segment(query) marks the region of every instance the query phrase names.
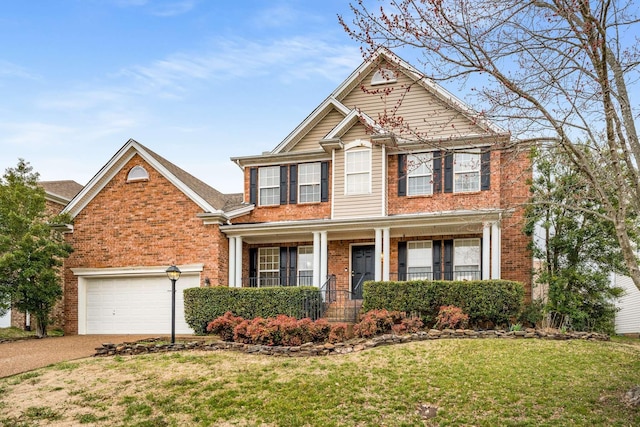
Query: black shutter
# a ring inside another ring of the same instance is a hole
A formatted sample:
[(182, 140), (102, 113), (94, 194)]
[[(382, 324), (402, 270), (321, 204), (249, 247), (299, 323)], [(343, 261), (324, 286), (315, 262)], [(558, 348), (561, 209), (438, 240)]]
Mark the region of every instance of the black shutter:
[(407, 186), (407, 163), (406, 154), (398, 154), (398, 196), (406, 196)]
[(441, 253), (442, 243), (441, 241), (433, 241), (433, 248), (432, 252), (433, 260), (433, 280), (441, 280), (442, 264), (442, 257)]
[(287, 195), (288, 187), (287, 189), (288, 181), (287, 183), (288, 170), (287, 166), (280, 166), (280, 204), (287, 204)]
[(297, 274), (297, 247), (290, 247), (289, 250), (289, 286), (294, 286), (298, 285)]
[(433, 177), (432, 175), (433, 183), (433, 194), (442, 192), (442, 152), (438, 151), (433, 153)]
[(453, 153), (446, 153), (444, 156), (444, 193), (453, 193)]
[(287, 286), (287, 277), (288, 279), (287, 270), (287, 258), (288, 247), (280, 247), (279, 266), (279, 280), (280, 286)]
[(329, 162), (324, 160), (321, 164), (321, 202), (328, 202), (329, 184)]
[(403, 281), (407, 280), (407, 242), (402, 242), (398, 242), (398, 281)]
[(490, 163), (491, 151), (488, 150), (481, 153), (481, 191), (490, 190)]
[(453, 280), (453, 240), (444, 240), (444, 280)]
[(258, 172), (258, 168), (251, 168), (250, 171), (250, 191), (249, 200), (250, 204), (252, 204), (256, 205), (257, 203), (257, 190)]
[(289, 204), (296, 204), (297, 202), (297, 164), (292, 164), (289, 168)]
[(480, 277), (476, 278), (481, 281), (483, 277), (482, 273), (483, 273), (483, 238), (480, 238)]
[(249, 248), (249, 286), (253, 287), (257, 286), (258, 282), (258, 272), (257, 268), (258, 264), (258, 248)]

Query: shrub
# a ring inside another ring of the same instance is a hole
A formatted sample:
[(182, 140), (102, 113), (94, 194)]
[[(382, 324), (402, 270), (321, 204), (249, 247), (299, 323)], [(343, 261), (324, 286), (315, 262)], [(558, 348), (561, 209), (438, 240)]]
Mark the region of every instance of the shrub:
[(439, 311), (437, 318), (436, 327), (443, 329), (447, 329), (464, 328), (468, 324), (469, 316), (463, 312), (461, 308), (454, 306), (442, 306)]
[(219, 335), (222, 340), (227, 341), (233, 341), (234, 337), (234, 330), (236, 326), (244, 320), (243, 318), (238, 316), (234, 316), (232, 312), (226, 312), (223, 316), (219, 317), (208, 324), (206, 328), (207, 332)]
[(518, 316), (524, 296), (524, 290), (523, 285), (517, 282), (502, 280), (486, 280), (482, 281), (419, 281), (397, 282), (368, 282), (364, 283), (363, 304), (363, 310), (367, 311), (381, 309), (404, 312), (422, 316), (427, 323), (435, 322), (440, 307), (453, 305), (462, 308), (464, 312), (468, 314), (470, 324), (475, 326), (482, 323), (497, 325), (506, 324), (510, 319)]
[(534, 300), (529, 303), (524, 305), (518, 317), (518, 321), (523, 324), (534, 327), (541, 322), (544, 316), (544, 304), (540, 299)]
[(328, 342), (331, 343), (343, 342), (353, 337), (349, 330), (349, 326), (345, 323), (336, 323), (330, 326), (330, 332), (328, 336)]
[(262, 288), (243, 288), (211, 287), (209, 288), (192, 288), (184, 290), (185, 318), (188, 325), (198, 334), (204, 334), (209, 322), (229, 312), (247, 319), (274, 317), (283, 314), (300, 319), (307, 317), (315, 319), (321, 316), (323, 304), (322, 297), (319, 289), (314, 287), (284, 287)]
[(405, 314), (398, 311), (389, 311), (385, 309), (381, 310), (372, 310), (364, 314), (360, 322), (354, 325), (354, 335), (361, 337), (369, 337), (389, 332), (391, 331), (394, 324), (400, 324)]
[[(257, 344), (273, 346), (298, 346), (307, 342), (327, 342), (331, 331), (331, 327), (325, 319), (320, 319), (315, 322), (308, 318), (298, 320), (293, 317), (283, 315), (279, 315), (274, 318), (266, 318), (258, 317), (251, 320), (243, 320), (236, 324), (233, 334), (233, 341), (249, 344)], [(216, 322), (220, 318), (211, 323)]]

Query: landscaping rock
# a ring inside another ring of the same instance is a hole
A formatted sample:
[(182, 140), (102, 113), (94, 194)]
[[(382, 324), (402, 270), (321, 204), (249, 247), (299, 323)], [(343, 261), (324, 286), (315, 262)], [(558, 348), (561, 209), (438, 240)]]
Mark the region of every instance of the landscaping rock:
[(632, 407), (636, 407), (640, 405), (640, 386), (636, 386), (625, 393), (622, 399), (623, 403), (627, 405)]

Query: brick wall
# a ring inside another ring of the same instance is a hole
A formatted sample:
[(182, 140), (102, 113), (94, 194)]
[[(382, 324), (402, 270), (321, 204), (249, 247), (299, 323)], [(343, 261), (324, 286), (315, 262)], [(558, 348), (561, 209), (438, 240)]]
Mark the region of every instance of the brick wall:
[[(226, 284), (228, 264), (228, 245), (226, 237), (221, 233), (217, 225), (205, 225), (196, 215), (203, 211), (197, 205), (137, 155), (132, 158), (74, 219), (74, 233), (66, 235), (75, 250), (65, 264), (64, 308), (66, 313), (65, 333), (77, 334), (78, 281), (72, 272), (71, 268), (101, 268), (192, 264), (203, 263), (204, 267), (201, 276), (201, 286), (208, 277), (213, 285)], [(149, 180), (126, 183), (129, 169), (137, 165), (144, 167), (149, 175)]]

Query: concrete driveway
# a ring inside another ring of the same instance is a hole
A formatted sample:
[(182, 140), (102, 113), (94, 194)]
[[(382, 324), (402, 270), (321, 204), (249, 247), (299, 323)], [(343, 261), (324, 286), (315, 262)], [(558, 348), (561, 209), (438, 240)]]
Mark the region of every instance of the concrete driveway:
[(79, 335), (75, 336), (49, 337), (42, 339), (30, 339), (0, 344), (0, 378), (6, 377), (44, 367), (55, 363), (89, 357), (95, 354), (95, 348), (101, 346), (102, 343), (111, 343), (116, 344), (126, 342), (130, 342), (152, 337), (153, 335)]

